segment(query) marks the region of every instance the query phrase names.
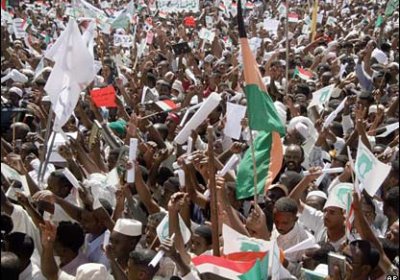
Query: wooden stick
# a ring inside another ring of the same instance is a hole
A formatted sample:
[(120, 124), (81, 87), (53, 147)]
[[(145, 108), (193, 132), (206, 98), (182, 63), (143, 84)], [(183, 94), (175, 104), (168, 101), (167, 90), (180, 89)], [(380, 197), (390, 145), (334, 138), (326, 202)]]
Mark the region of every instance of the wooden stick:
[(16, 117), (14, 115), (13, 120), (13, 126), (12, 135), (13, 139), (12, 137), (12, 142), (13, 152), (15, 152), (16, 148), (16, 124), (15, 126), (16, 121)]
[(289, 29), (288, 23), (289, 7), (289, 3), (290, 2), (286, 1), (286, 11), (285, 28), (286, 46), (286, 73), (285, 71), (286, 77), (285, 75), (286, 82), (285, 93), (286, 97), (288, 95), (289, 79), (289, 48), (290, 50), (289, 38), (288, 33), (289, 33), (288, 29)]
[(47, 150), (47, 145), (51, 134), (52, 128), (51, 130), (51, 125), (54, 112), (53, 111), (52, 106), (50, 106), (47, 124), (46, 127), (46, 132), (44, 138), (44, 148), (43, 146), (44, 152), (39, 155), (40, 157), (40, 163), (38, 175), (38, 184), (40, 188), (41, 186), (42, 181), (41, 180), (42, 176), (41, 176), (43, 169), (43, 164), (46, 158)]
[(219, 239), (218, 215), (217, 205), (216, 184), (215, 177), (216, 171), (215, 173), (216, 168), (215, 168), (213, 144), (214, 143), (213, 128), (212, 126), (208, 126), (207, 130), (208, 142), (208, 156), (209, 158), (208, 162), (209, 178), (209, 182), (210, 200), (211, 216), (212, 236), (212, 240), (213, 256), (220, 256)]
[(253, 172), (254, 190), (254, 203), (256, 203), (258, 202), (257, 198), (258, 194), (258, 188), (257, 183), (258, 185), (257, 170), (257, 166), (255, 156), (254, 143), (253, 138), (252, 131), (249, 126), (250, 136), (250, 145), (252, 158), (253, 164)]

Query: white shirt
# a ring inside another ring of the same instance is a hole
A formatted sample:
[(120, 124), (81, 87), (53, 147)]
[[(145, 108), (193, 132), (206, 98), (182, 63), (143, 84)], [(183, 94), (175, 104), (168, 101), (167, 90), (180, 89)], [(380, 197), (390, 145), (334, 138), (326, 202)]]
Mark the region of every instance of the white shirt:
[(30, 263), (19, 275), (19, 280), (43, 280), (47, 279), (42, 275), (40, 268), (37, 265)]
[(329, 242), (335, 249), (335, 251), (338, 251), (343, 243), (346, 241), (346, 235), (336, 241), (328, 241), (327, 230), (324, 224), (324, 216), (323, 212), (316, 209), (305, 204), (303, 210), (299, 217), (299, 221), (309, 230), (313, 231), (317, 243), (322, 241)]
[[(297, 222), (296, 223), (292, 230), (286, 234), (283, 235), (278, 232), (274, 226), (274, 228), (271, 235), (271, 240), (276, 240), (279, 247), (283, 250), (289, 249), (290, 248), (307, 239), (308, 235), (305, 229)], [(302, 255), (303, 255), (303, 251), (299, 251), (292, 254), (289, 254), (288, 259), (288, 260), (295, 261), (301, 261)]]

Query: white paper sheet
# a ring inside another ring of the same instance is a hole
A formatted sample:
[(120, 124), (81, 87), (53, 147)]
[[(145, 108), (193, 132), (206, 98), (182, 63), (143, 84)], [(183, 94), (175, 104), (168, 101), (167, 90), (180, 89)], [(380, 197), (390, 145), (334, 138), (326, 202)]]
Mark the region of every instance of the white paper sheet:
[(227, 105), (227, 118), (224, 130), (225, 135), (234, 139), (240, 139), (241, 131), (242, 131), (241, 122), (244, 117), (245, 117), (246, 111), (246, 106), (236, 104), (228, 102)]

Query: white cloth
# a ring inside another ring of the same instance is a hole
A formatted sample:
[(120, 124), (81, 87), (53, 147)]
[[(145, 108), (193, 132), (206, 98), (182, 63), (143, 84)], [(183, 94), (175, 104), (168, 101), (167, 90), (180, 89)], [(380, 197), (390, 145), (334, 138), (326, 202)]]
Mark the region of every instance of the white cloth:
[[(292, 247), (297, 244), (307, 239), (308, 237), (306, 230), (297, 222), (296, 223), (292, 230), (286, 234), (283, 235), (278, 232), (274, 226), (274, 228), (272, 232), (271, 239), (272, 240), (276, 240), (279, 248), (283, 250), (285, 250)], [(301, 261), (303, 253), (303, 251), (299, 251), (291, 254), (288, 254), (288, 259), (292, 261)]]
[[(58, 225), (59, 222), (64, 221), (77, 222), (65, 212), (63, 208), (57, 204), (55, 204), (54, 207), (54, 212), (51, 220), (53, 223)], [(77, 203), (76, 198), (72, 193), (72, 189), (71, 192), (66, 198), (63, 199), (70, 203), (74, 205), (78, 206)]]
[(19, 275), (19, 280), (46, 280), (46, 279), (42, 274), (40, 269), (37, 265), (30, 263)]

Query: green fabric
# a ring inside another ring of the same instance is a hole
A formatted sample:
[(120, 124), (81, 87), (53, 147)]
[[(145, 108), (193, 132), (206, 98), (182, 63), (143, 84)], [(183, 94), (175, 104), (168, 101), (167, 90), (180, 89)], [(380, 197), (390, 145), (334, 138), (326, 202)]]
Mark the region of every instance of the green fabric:
[(383, 22), (383, 16), (381, 15), (379, 15), (375, 24), (375, 27), (379, 28), (379, 26), (380, 28)]
[(399, 5), (399, 0), (390, 0), (387, 5), (385, 12), (385, 16), (388, 16), (386, 17), (393, 15), (394, 12), (398, 9)]
[(254, 84), (252, 85), (246, 85), (245, 90), (247, 101), (247, 110), (249, 121), (249, 125), (252, 130), (256, 130), (270, 132), (275, 131), (279, 132), (282, 137), (285, 133), (285, 130), (280, 119), (273, 102), (271, 98), (267, 93), (262, 91), (259, 86)]
[(268, 279), (268, 264), (269, 254), (265, 254), (267, 255), (261, 260), (257, 260), (256, 264), (247, 272), (238, 277), (241, 279), (244, 280), (264, 280)]
[(109, 128), (115, 130), (117, 133), (122, 135), (125, 134), (126, 130), (126, 124), (127, 124), (125, 120), (119, 119), (118, 121), (112, 122), (108, 124)]
[[(257, 171), (257, 191), (259, 195), (264, 192), (266, 178), (267, 178), (270, 163), (271, 159), (270, 157), (272, 144), (272, 132), (260, 131), (259, 135), (254, 139), (254, 146), (255, 156)], [(251, 151), (250, 147), (245, 153), (243, 158), (240, 162), (237, 175), (236, 188), (236, 195), (237, 199), (242, 199), (254, 196), (253, 162)]]

